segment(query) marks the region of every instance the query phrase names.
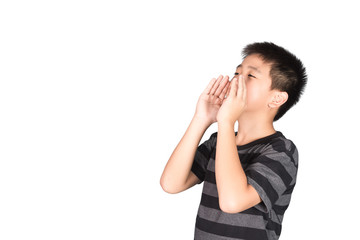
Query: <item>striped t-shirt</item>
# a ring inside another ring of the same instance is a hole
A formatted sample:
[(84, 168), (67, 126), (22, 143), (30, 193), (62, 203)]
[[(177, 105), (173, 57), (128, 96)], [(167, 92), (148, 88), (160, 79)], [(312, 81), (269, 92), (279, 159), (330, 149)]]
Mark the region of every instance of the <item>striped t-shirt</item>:
[(201, 144), (197, 149), (191, 171), (204, 183), (201, 200), (196, 219), (195, 234), (195, 240), (223, 240), (227, 239), (260, 240), (274, 240), (279, 238), (281, 231), (283, 216), (290, 203), (291, 195), (296, 182), (297, 171), (298, 167), (298, 152), (296, 147), (292, 141), (285, 138), (281, 132), (277, 131), (276, 133), (241, 146), (237, 146), (239, 157), (244, 171), (247, 177), (248, 184), (252, 185), (256, 190), (262, 200), (260, 203), (248, 209), (238, 213), (232, 214), (221, 211), (219, 204), (218, 194), (215, 176), (215, 159), (217, 136), (217, 132), (213, 133), (210, 138)]

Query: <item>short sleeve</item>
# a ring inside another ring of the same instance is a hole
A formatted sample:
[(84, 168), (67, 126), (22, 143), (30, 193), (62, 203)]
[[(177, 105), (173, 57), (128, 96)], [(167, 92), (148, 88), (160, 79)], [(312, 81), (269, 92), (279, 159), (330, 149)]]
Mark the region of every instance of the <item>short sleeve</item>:
[(289, 190), (293, 188), (295, 184), (297, 172), (297, 165), (294, 163), (297, 162), (297, 155), (293, 152), (297, 153), (296, 148), (293, 144), (292, 147), (296, 149), (290, 150), (282, 149), (285, 151), (272, 151), (271, 153), (263, 154), (255, 158), (250, 165), (246, 168), (245, 173), (247, 177), (248, 184), (252, 185), (258, 193), (263, 202), (255, 206), (258, 209), (267, 213), (272, 209), (277, 200)]
[(203, 182), (204, 181), (208, 163), (212, 153), (214, 146), (215, 148), (217, 132), (215, 132), (208, 139), (198, 146), (198, 147), (195, 154), (193, 163), (191, 169), (192, 172), (200, 179), (200, 183), (199, 184)]

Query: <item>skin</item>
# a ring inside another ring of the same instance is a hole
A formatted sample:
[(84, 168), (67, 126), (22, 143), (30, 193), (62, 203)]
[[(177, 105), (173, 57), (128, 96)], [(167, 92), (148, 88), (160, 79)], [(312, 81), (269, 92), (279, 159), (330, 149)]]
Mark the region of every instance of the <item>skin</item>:
[[(169, 193), (177, 193), (185, 190), (200, 182), (196, 175), (190, 171), (196, 149), (201, 138), (208, 127), (214, 122), (218, 122), (218, 131), (216, 151), (215, 172), (219, 198), (219, 204), (222, 211), (229, 213), (237, 213), (243, 211), (260, 203), (261, 199), (256, 191), (247, 181), (236, 147), (248, 143), (276, 132), (273, 126), (273, 120), (279, 107), (286, 102), (288, 97), (287, 93), (271, 89), (270, 65), (262, 61), (261, 57), (257, 55), (248, 55), (237, 68), (233, 78), (229, 82), (229, 77), (220, 75), (217, 79), (213, 78), (199, 98), (194, 116), (185, 134), (174, 151), (165, 168), (160, 181), (162, 188)], [(234, 135), (234, 124), (238, 120), (238, 135)]]
[[(287, 94), (276, 90), (271, 90), (270, 65), (263, 62), (258, 55), (250, 55), (244, 59), (241, 65), (237, 68), (236, 75), (240, 76), (233, 79), (230, 86), (229, 95), (224, 101), (217, 114), (218, 129), (217, 146), (215, 165), (216, 179), (219, 197), (220, 208), (224, 211), (230, 213), (235, 213), (243, 211), (261, 202), (261, 199), (255, 189), (248, 183), (238, 155), (237, 145), (242, 145), (263, 137), (270, 135), (276, 132), (272, 123), (277, 110), (287, 99)], [(234, 124), (238, 120), (238, 135), (234, 137)]]
[[(222, 105), (217, 114), (217, 121), (219, 125), (225, 122), (233, 124), (238, 120), (238, 134), (236, 137), (236, 145), (243, 145), (252, 141), (276, 132), (273, 126), (273, 120), (280, 106), (286, 102), (288, 97), (287, 93), (275, 89), (270, 90), (272, 81), (270, 75), (271, 65), (263, 62), (260, 56), (256, 55), (250, 55), (238, 66), (229, 86), (226, 90), (226, 95), (229, 95), (231, 87), (235, 90), (233, 96), (224, 100)], [(225, 80), (226, 82), (227, 76), (223, 79), (218, 79), (218, 81)], [(239, 82), (235, 81), (239, 78)]]

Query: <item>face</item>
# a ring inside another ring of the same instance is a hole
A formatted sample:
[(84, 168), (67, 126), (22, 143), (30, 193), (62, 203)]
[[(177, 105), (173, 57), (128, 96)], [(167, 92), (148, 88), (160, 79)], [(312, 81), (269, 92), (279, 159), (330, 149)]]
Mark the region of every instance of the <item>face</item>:
[(246, 83), (247, 91), (247, 105), (245, 111), (248, 112), (254, 112), (263, 110), (268, 108), (268, 102), (271, 97), (272, 91), (270, 90), (271, 84), (270, 70), (271, 68), (270, 64), (263, 62), (261, 58), (257, 55), (253, 54), (246, 57), (241, 64), (237, 67), (236, 72), (234, 77), (238, 77), (242, 74)]

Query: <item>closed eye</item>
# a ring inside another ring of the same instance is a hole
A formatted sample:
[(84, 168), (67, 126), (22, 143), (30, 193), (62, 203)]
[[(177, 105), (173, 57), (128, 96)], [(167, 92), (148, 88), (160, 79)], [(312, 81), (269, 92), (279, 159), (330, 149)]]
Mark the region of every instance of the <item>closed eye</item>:
[(249, 77), (256, 78), (256, 77), (250, 74), (248, 74)]

